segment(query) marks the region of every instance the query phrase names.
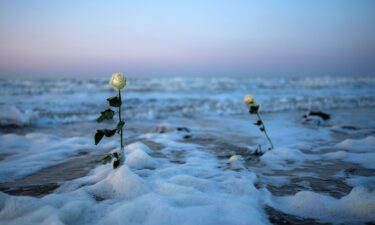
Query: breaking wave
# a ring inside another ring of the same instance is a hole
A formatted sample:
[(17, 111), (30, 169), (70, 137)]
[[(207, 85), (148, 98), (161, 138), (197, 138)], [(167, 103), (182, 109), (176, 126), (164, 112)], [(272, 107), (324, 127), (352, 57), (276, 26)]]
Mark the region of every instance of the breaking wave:
[[(154, 78), (129, 79), (128, 84), (123, 94), (125, 115), (129, 118), (136, 119), (157, 119), (169, 117), (193, 117), (203, 115), (233, 115), (246, 113), (246, 109), (242, 102), (243, 96), (247, 94), (253, 94), (261, 105), (261, 111), (266, 112), (291, 111), (299, 110), (318, 109), (322, 110), (371, 107), (375, 107), (375, 77), (293, 77), (287, 78), (259, 77), (257, 78)], [(95, 119), (98, 113), (106, 107), (105, 99), (115, 94), (108, 84), (108, 80), (89, 80), (67, 79), (56, 80), (50, 79), (41, 79), (39, 80), (0, 80), (0, 106), (4, 109), (17, 110), (20, 118), (27, 117), (27, 123), (22, 124), (44, 125), (64, 123), (73, 123), (79, 121), (90, 121)], [(15, 119), (3, 113), (0, 120), (7, 124), (6, 118)]]

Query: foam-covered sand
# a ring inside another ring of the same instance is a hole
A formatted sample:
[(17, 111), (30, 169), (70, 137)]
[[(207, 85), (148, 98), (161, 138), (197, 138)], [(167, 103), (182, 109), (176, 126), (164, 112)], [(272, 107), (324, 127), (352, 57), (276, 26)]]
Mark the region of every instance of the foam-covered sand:
[[(221, 171), (217, 168), (219, 164), (214, 155), (201, 151), (201, 146), (178, 142), (178, 136), (174, 132), (170, 134), (151, 135), (150, 140), (164, 144), (168, 142), (171, 146), (160, 150), (168, 157), (171, 147), (179, 149), (187, 155), (185, 164), (176, 165), (164, 159), (152, 159), (146, 152), (150, 150), (139, 142), (127, 147), (127, 159), (124, 165), (114, 171), (110, 165), (99, 166), (87, 176), (68, 182), (58, 189), (55, 194), (48, 195), (40, 199), (28, 197), (18, 197), (1, 194), (2, 205), (0, 215), (1, 221), (11, 224), (59, 224), (63, 223), (86, 224), (241, 224), (268, 224), (267, 220), (261, 206), (262, 202), (259, 192), (254, 185), (256, 174), (248, 172)], [(242, 215), (237, 214), (242, 211), (249, 212)], [(140, 169), (133, 172), (129, 167)], [(150, 167), (154, 170), (142, 170)]]
[[(0, 178), (1, 182), (8, 182), (34, 173), (44, 168), (61, 163), (68, 158), (80, 154), (84, 154), (90, 151), (90, 153), (100, 153), (100, 148), (92, 146), (92, 139), (85, 137), (78, 137), (62, 138), (49, 134), (32, 132), (24, 135), (10, 134), (0, 135), (1, 150), (0, 153), (5, 154), (10, 154), (6, 158), (0, 161)], [(115, 142), (111, 141), (102, 146), (101, 149), (109, 149), (115, 147)]]
[[(374, 136), (359, 129), (355, 136), (351, 133), (335, 137), (336, 131), (327, 126), (308, 126), (300, 124), (293, 114), (281, 114), (279, 115), (263, 115), (276, 148), (257, 158), (249, 155), (257, 142), (267, 147), (267, 142), (254, 126), (248, 124), (248, 117), (223, 118), (208, 118), (196, 121), (176, 119), (168, 123), (156, 123), (146, 132), (134, 137), (132, 142), (125, 147), (125, 164), (116, 170), (111, 169), (111, 165), (97, 165), (89, 174), (71, 181), (64, 181), (59, 188), (41, 198), (25, 196), (13, 196), (0, 192), (0, 224), (220, 224), (271, 224), (272, 216), (264, 208), (270, 207), (288, 216), (282, 218), (286, 221), (291, 218), (312, 219), (317, 222), (352, 224), (359, 224), (375, 220), (374, 170), (372, 156), (374, 152)], [(49, 134), (32, 132), (25, 134), (6, 134), (0, 135), (2, 154), (9, 154), (0, 163), (2, 181), (15, 182), (20, 178), (64, 161), (90, 149), (89, 154), (96, 154), (101, 148), (114, 149), (116, 141), (106, 141), (99, 149), (93, 148), (91, 137), (59, 137)], [(189, 128), (187, 132), (172, 123)], [(10, 165), (19, 164), (19, 169)], [(216, 125), (221, 123), (225, 130)], [(334, 119), (331, 123), (340, 123)], [(133, 129), (130, 123), (128, 129)]]
[(363, 187), (359, 186), (352, 189), (352, 191), (347, 195), (339, 199), (334, 198), (326, 194), (317, 193), (310, 191), (301, 191), (292, 196), (274, 197), (270, 197), (267, 202), (271, 206), (284, 212), (306, 218), (310, 218), (325, 222), (330, 222), (336, 224), (347, 224), (375, 221), (375, 191), (370, 191)]

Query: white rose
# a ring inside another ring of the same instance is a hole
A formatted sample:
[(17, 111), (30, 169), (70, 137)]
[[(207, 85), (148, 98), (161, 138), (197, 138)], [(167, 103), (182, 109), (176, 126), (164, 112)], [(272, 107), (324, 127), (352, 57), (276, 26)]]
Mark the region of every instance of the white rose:
[(244, 102), (246, 105), (250, 105), (254, 104), (254, 97), (250, 95), (246, 95), (244, 98)]
[(238, 157), (240, 156), (234, 155), (230, 157), (229, 160), (230, 162), (234, 162), (239, 160), (240, 158)]
[(234, 155), (230, 157), (228, 161), (229, 161), (229, 168), (233, 170), (239, 170), (244, 168), (242, 162), (243, 160), (241, 156), (237, 155)]
[(119, 90), (125, 87), (126, 85), (126, 79), (123, 73), (114, 73), (111, 78), (109, 83), (110, 83), (111, 86), (116, 89)]

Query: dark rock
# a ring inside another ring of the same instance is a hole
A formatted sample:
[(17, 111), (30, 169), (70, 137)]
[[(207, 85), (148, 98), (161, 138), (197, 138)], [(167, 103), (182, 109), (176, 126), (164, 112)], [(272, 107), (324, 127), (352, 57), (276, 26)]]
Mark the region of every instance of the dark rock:
[(347, 125), (345, 125), (341, 127), (344, 129), (349, 130), (357, 130), (359, 129), (353, 126)]
[(166, 133), (175, 131), (175, 129), (167, 124), (164, 124), (157, 126), (154, 132), (157, 133)]
[(168, 125), (168, 124), (164, 124), (162, 125), (158, 125), (160, 126), (156, 127), (155, 132), (158, 133), (165, 133), (178, 131), (179, 132), (184, 132), (188, 133), (192, 132), (186, 127), (174, 127)]
[(330, 115), (320, 111), (308, 111), (304, 116), (303, 114), (302, 121), (300, 121), (304, 124), (319, 125), (323, 124), (325, 121), (330, 119)]
[(177, 129), (176, 127), (177, 131), (181, 131), (188, 132), (189, 134), (190, 130), (188, 128), (184, 127), (177, 127)]
[(322, 118), (320, 119), (326, 120), (330, 119), (330, 115), (326, 113), (319, 111), (310, 111), (306, 113), (303, 117), (303, 118), (307, 118), (312, 116), (316, 116)]

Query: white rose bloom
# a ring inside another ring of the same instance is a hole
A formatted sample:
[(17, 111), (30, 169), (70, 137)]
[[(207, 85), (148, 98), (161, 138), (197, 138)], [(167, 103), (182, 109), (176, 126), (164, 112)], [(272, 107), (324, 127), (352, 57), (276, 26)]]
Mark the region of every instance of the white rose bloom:
[(254, 104), (254, 97), (250, 95), (246, 95), (244, 98), (244, 102), (246, 105), (250, 105)]
[(126, 85), (126, 79), (123, 73), (114, 73), (111, 78), (109, 83), (110, 83), (111, 86), (116, 89), (119, 90), (125, 87)]
[(242, 164), (242, 160), (243, 161), (241, 156), (237, 155), (234, 155), (230, 157), (228, 161), (229, 161), (229, 168), (233, 170), (238, 170), (244, 168)]
[(239, 160), (239, 156), (235, 155), (234, 155), (230, 157), (229, 160), (230, 162), (234, 162)]

